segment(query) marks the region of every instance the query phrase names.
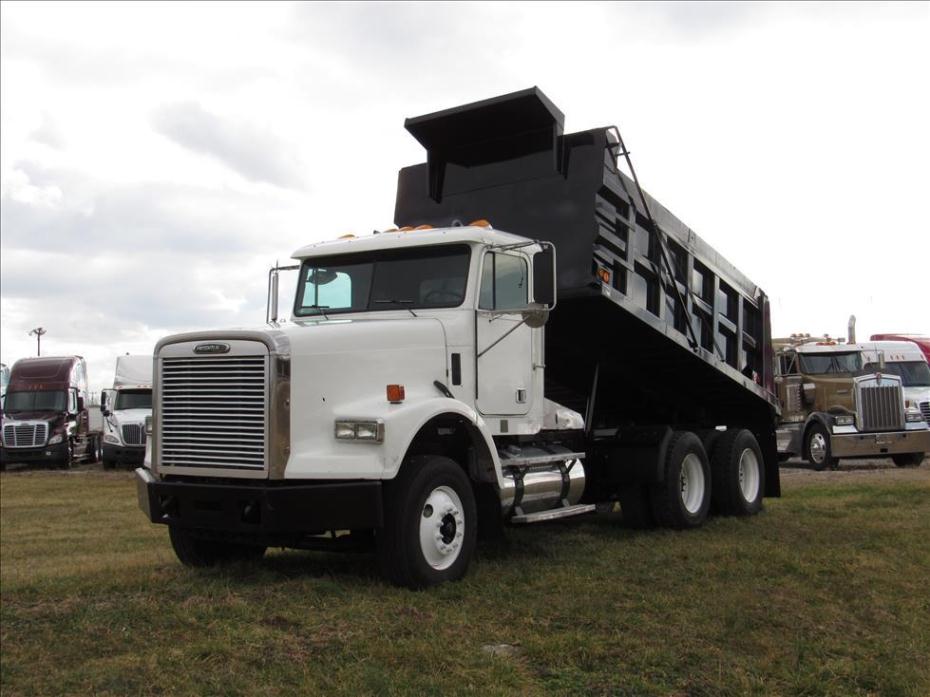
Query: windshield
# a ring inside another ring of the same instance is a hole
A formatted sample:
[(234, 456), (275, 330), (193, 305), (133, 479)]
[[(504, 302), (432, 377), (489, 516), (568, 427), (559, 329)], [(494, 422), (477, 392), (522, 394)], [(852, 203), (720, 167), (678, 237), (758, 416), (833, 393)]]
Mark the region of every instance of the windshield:
[(466, 245), (446, 245), (315, 258), (306, 261), (302, 264), (294, 315), (309, 316), (374, 310), (439, 308), (460, 306), (464, 299), (471, 249)]
[(856, 352), (844, 353), (800, 354), (801, 372), (805, 374), (812, 374), (855, 373), (860, 371), (862, 366), (860, 353)]
[(897, 375), (902, 378), (902, 385), (905, 387), (930, 387), (930, 366), (924, 361), (909, 361), (907, 362), (887, 362), (882, 369), (878, 363), (870, 363), (865, 366), (865, 370)]
[(137, 409), (152, 409), (152, 392), (148, 389), (143, 390), (120, 390), (117, 394), (115, 402), (114, 410)]
[(37, 392), (11, 392), (6, 395), (4, 402), (4, 411), (9, 413), (39, 411), (65, 412), (67, 408), (67, 393), (63, 391), (39, 391)]

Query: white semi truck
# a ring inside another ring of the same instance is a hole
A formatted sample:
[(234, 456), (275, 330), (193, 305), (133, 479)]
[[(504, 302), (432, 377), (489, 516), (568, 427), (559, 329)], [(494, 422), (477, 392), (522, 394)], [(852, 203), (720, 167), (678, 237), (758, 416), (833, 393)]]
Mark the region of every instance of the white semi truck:
[[(252, 330), (216, 330), (168, 336), (156, 345), (150, 459), (136, 471), (139, 505), (152, 522), (168, 525), (173, 548), (182, 563), (195, 566), (261, 556), (269, 546), (324, 550), (371, 544), (389, 581), (416, 589), (464, 576), (480, 534), (499, 535), (505, 524), (532, 524), (622, 506), (624, 517), (639, 526), (700, 527), (710, 511), (748, 516), (760, 510), (764, 496), (779, 496), (775, 425), (777, 412), (767, 295), (640, 188), (617, 130), (610, 127), (563, 135), (561, 112), (536, 88), (408, 120), (405, 126), (428, 150), (428, 162), (400, 170), (394, 230), (308, 245), (295, 252), (299, 277), (290, 323), (276, 322), (277, 270), (271, 274), (269, 325)], [(617, 167), (625, 156), (631, 177)]]
[(145, 420), (152, 414), (152, 356), (128, 355), (117, 356), (113, 389), (103, 391), (100, 408), (104, 422), (102, 462), (104, 469), (111, 469), (121, 465), (139, 465), (143, 463), (146, 446)]

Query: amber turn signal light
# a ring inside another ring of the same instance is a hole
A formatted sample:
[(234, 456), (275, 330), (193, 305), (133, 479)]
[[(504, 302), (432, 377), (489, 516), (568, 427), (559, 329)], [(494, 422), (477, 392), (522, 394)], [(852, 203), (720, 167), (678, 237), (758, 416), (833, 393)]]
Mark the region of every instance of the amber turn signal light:
[(386, 391), (387, 399), (390, 403), (395, 404), (403, 402), (405, 398), (405, 390), (404, 385), (392, 384), (386, 385)]

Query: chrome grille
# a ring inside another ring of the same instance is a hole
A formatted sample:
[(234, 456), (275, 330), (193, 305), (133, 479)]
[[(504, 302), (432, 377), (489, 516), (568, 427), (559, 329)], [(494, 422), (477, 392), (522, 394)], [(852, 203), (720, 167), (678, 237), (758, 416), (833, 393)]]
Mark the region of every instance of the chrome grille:
[(883, 381), (887, 384), (880, 384), (876, 382), (859, 386), (859, 399), (861, 422), (861, 431), (878, 431), (903, 430), (905, 423), (901, 383)]
[(12, 448), (39, 447), (46, 445), (49, 424), (45, 423), (26, 424), (5, 424), (3, 431), (3, 442), (5, 447)]
[(921, 402), (919, 406), (922, 414), (925, 420), (930, 424), (930, 402)]
[(122, 426), (122, 436), (123, 440), (126, 445), (133, 445), (140, 446), (145, 444), (145, 434), (142, 425), (138, 424), (127, 424)]
[(160, 467), (211, 468), (259, 471), (265, 468), (267, 396), (266, 391), (267, 355), (247, 355), (180, 358), (164, 358), (161, 365), (160, 400), (161, 435), (160, 440)]

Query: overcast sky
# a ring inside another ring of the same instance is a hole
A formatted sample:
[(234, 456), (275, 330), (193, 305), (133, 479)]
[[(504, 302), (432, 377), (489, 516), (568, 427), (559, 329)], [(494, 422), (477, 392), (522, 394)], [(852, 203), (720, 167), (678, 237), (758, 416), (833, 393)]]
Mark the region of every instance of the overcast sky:
[(175, 331), (260, 324), (264, 319), (267, 268), (308, 242), (391, 227), (397, 169), (424, 160), (424, 151), (403, 128), (404, 118), (537, 85), (566, 113), (566, 132), (619, 124), (645, 188), (771, 295), (775, 335), (801, 331), (844, 335), (849, 314), (857, 314), (859, 338), (881, 331), (930, 332), (928, 294), (930, 151), (930, 4), (547, 3), (443, 4), (3, 3), (0, 13), (0, 168), (0, 359), (7, 364), (36, 352), (30, 328), (44, 326), (43, 354), (83, 354), (95, 391), (111, 383), (116, 354), (151, 353), (156, 339)]

